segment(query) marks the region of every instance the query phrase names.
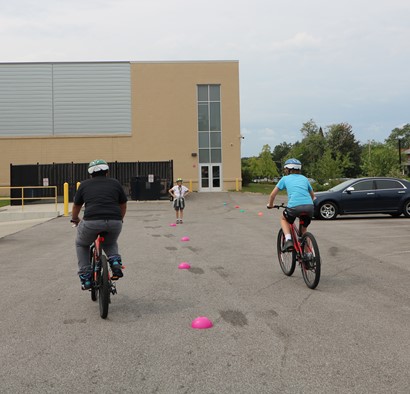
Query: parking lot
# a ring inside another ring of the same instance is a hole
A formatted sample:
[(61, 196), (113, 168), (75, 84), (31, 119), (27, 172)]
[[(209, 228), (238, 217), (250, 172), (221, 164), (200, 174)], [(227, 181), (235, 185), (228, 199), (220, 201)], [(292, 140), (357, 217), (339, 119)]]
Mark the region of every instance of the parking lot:
[[(382, 215), (340, 218), (334, 221), (313, 221), (310, 228), (317, 238), (322, 258), (322, 276), (317, 290), (309, 290), (304, 283), (298, 267), (290, 279), (281, 273), (276, 254), (276, 235), (279, 228), (279, 210), (265, 210), (267, 196), (243, 193), (194, 193), (188, 196), (184, 224), (173, 227), (168, 225), (176, 220), (171, 205), (168, 201), (130, 202), (119, 244), (125, 265), (125, 277), (118, 282), (118, 294), (113, 297), (107, 320), (99, 318), (98, 304), (91, 301), (89, 292), (82, 292), (77, 276), (74, 244), (75, 232), (67, 218), (59, 217), (0, 239), (2, 272), (0, 374), (0, 393), (66, 393), (70, 392), (133, 393), (408, 393), (410, 360), (410, 262), (410, 220)], [(214, 327), (207, 330), (193, 330), (190, 323), (198, 316), (205, 316), (212, 320)], [(189, 262), (191, 270), (178, 270), (180, 262)], [(190, 242), (180, 242), (183, 236), (189, 236)]]

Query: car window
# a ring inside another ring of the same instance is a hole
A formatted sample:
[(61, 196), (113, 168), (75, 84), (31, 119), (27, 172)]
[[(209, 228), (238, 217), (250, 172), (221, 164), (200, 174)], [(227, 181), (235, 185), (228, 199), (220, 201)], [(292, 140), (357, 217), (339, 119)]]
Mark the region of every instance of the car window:
[(404, 187), (401, 183), (395, 180), (384, 179), (382, 180), (376, 180), (376, 188), (379, 189), (403, 189)]
[(354, 191), (362, 191), (373, 190), (373, 180), (363, 180), (365, 181), (361, 181), (354, 184), (352, 186), (354, 189)]

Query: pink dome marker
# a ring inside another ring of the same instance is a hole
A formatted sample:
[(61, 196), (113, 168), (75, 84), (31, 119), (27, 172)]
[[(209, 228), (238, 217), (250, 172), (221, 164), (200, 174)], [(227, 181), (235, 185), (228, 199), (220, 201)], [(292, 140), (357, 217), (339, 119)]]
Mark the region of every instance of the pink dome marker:
[(169, 226), (174, 227), (176, 227), (176, 223), (170, 223)]
[(235, 208), (239, 208), (239, 205), (236, 205)]
[(258, 216), (263, 216), (263, 214), (264, 213), (260, 212), (259, 211)]
[(199, 317), (198, 317), (192, 321), (191, 327), (195, 329), (208, 329), (213, 327), (213, 324), (207, 317), (201, 316)]
[(181, 238), (181, 241), (184, 242), (190, 241), (190, 238), (187, 236), (185, 236)]
[(179, 264), (178, 268), (180, 269), (187, 270), (191, 268), (190, 264), (186, 262), (183, 262)]

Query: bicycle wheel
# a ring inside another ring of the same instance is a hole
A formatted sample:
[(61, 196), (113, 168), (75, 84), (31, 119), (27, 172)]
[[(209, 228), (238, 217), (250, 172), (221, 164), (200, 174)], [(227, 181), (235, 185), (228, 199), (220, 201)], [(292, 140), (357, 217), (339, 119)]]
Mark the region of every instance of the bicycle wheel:
[(101, 318), (105, 319), (108, 314), (108, 310), (110, 299), (109, 275), (108, 270), (108, 265), (106, 256), (102, 255), (101, 258), (101, 272), (99, 278), (99, 284), (98, 288), (99, 292), (99, 300), (100, 314)]
[(316, 288), (319, 282), (321, 273), (321, 262), (319, 250), (318, 245), (312, 233), (306, 232), (302, 237), (301, 244), (303, 252), (302, 259), (301, 269), (303, 278), (307, 286), (312, 289)]
[(288, 252), (282, 252), (282, 248), (285, 242), (285, 237), (282, 229), (280, 229), (278, 233), (277, 240), (277, 252), (280, 266), (282, 270), (285, 275), (290, 276), (294, 273), (296, 265), (296, 251)]
[(90, 258), (92, 281), (91, 293), (91, 297), (92, 301), (96, 301), (97, 299), (97, 290), (98, 278), (96, 282), (94, 279), (95, 279), (94, 275), (95, 271), (95, 267), (96, 263), (94, 253), (94, 246), (93, 246), (91, 247), (90, 248)]

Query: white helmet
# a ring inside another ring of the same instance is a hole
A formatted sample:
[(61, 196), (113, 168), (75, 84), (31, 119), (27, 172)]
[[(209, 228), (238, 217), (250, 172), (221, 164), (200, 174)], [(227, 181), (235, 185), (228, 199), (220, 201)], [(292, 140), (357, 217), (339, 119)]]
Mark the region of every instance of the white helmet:
[(301, 162), (298, 160), (294, 158), (291, 158), (286, 161), (284, 165), (284, 168), (291, 169), (300, 170), (302, 166)]

